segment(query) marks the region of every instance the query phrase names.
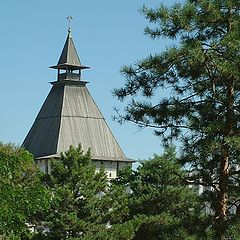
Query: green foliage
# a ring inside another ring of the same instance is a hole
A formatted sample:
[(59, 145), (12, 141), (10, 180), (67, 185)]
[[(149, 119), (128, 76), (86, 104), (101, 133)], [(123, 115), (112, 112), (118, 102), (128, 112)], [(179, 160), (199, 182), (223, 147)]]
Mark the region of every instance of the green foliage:
[(57, 160), (53, 160), (51, 164), (51, 175), (48, 175), (45, 179), (52, 193), (50, 208), (42, 215), (43, 219), (42, 225), (38, 230), (33, 239), (69, 239), (74, 240), (78, 239), (89, 240), (115, 240), (160, 239), (197, 239), (196, 236), (203, 236), (207, 240), (207, 233), (203, 231), (205, 226), (201, 225), (204, 217), (200, 212), (200, 204), (198, 200), (198, 196), (194, 190), (189, 188), (180, 177), (186, 174), (180, 167), (176, 160), (174, 149), (169, 149), (161, 156), (155, 155), (153, 159), (142, 162), (137, 171), (133, 171), (129, 168), (122, 169), (119, 173), (119, 178), (108, 182), (103, 168), (98, 173), (92, 162), (90, 152), (84, 153), (80, 146), (76, 149), (72, 147)]
[(95, 166), (92, 164), (90, 152), (84, 153), (80, 145), (77, 149), (71, 147), (67, 152), (62, 154), (60, 160), (53, 160), (51, 163), (51, 173), (48, 177), (47, 183), (52, 193), (51, 205), (49, 211), (43, 215), (44, 224), (39, 231), (42, 239), (54, 239), (81, 238), (91, 231), (98, 231), (102, 228), (106, 228), (108, 211), (110, 207), (104, 203), (104, 196), (108, 186), (107, 180), (103, 169), (97, 172)]
[(239, 66), (240, 32), (239, 27), (240, 17), (239, 13), (240, 9), (239, 1), (231, 0), (222, 1), (214, 0), (188, 0), (181, 4), (176, 4), (171, 7), (161, 5), (155, 9), (143, 8), (142, 12), (153, 26), (145, 28), (145, 33), (154, 39), (163, 37), (177, 41), (176, 46), (171, 46), (161, 53), (150, 56), (134, 65), (122, 67), (122, 72), (126, 78), (125, 86), (114, 91), (119, 100), (128, 100), (124, 115), (117, 111), (119, 122), (130, 121), (135, 123), (142, 127), (155, 127), (155, 133), (162, 138), (164, 144), (167, 145), (174, 140), (180, 141), (182, 149), (181, 163), (186, 166), (190, 173), (189, 178), (197, 185), (204, 186), (203, 201), (208, 201), (212, 209), (212, 223), (208, 227), (214, 227), (216, 233), (215, 238), (224, 239), (232, 235), (226, 236), (225, 234), (231, 226), (233, 219), (238, 216), (232, 206), (239, 210), (239, 171), (235, 168), (240, 162), (239, 134), (240, 130), (240, 114), (239, 110), (240, 100), (240, 77)]
[(48, 206), (48, 193), (46, 188), (42, 184), (40, 180), (40, 173), (34, 162), (32, 155), (30, 153), (23, 149), (10, 144), (5, 145), (1, 143), (0, 146), (0, 235), (1, 235), (7, 239), (21, 239), (27, 238), (30, 234), (28, 226), (34, 223), (33, 216), (36, 215)]
[[(185, 174), (184, 172), (176, 162), (176, 157), (173, 149), (169, 149), (161, 156), (156, 155), (151, 159), (142, 163), (136, 171), (129, 171), (129, 169), (125, 169), (121, 172), (119, 177), (114, 184), (124, 186), (128, 193), (128, 203), (129, 213), (125, 218), (125, 222), (121, 227), (128, 225), (132, 233), (127, 235), (133, 237), (125, 239), (196, 239), (197, 233), (204, 235), (206, 240), (206, 233), (201, 232), (201, 221), (200, 205), (198, 201), (198, 197), (196, 192), (188, 187), (179, 176)], [(196, 224), (198, 221), (198, 227)]]

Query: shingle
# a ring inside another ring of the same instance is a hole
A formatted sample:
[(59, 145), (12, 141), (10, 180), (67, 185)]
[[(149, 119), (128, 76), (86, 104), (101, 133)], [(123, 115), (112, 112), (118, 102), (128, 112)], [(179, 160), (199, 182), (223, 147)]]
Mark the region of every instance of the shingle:
[(57, 150), (57, 146), (59, 137), (59, 132), (61, 120), (61, 113), (62, 105), (64, 90), (64, 86), (58, 86), (54, 85), (51, 90), (44, 103), (31, 128), (24, 141), (22, 145), (32, 153), (33, 153), (35, 157), (41, 157), (47, 155), (55, 154)]
[[(90, 147), (92, 155), (92, 159), (96, 160), (123, 161), (132, 161), (126, 157), (120, 147), (112, 133), (99, 109), (90, 94), (86, 86), (86, 82), (81, 81), (79, 77), (79, 80), (73, 79), (58, 79), (58, 81), (52, 83), (52, 88), (22, 145), (37, 158), (48, 158), (49, 156), (56, 157), (60, 156), (60, 153), (68, 150), (71, 145), (76, 147), (80, 144), (86, 152)], [(63, 69), (66, 71), (78, 69), (80, 71), (86, 67), (81, 65), (77, 52), (71, 37), (71, 32), (69, 32), (61, 55), (58, 64), (52, 68)]]

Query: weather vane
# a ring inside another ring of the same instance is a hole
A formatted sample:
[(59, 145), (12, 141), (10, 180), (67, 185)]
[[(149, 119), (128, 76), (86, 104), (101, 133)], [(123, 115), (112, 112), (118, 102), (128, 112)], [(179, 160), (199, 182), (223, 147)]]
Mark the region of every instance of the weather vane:
[(73, 18), (70, 14), (67, 18), (68, 22), (68, 28), (70, 31), (71, 20), (72, 22)]

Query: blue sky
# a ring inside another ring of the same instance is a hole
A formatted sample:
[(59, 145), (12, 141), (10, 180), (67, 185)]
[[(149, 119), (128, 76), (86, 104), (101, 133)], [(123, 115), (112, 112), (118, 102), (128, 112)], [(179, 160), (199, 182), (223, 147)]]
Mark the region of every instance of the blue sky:
[(25, 0), (9, 0), (1, 2), (0, 17), (1, 34), (0, 43), (1, 62), (0, 79), (1, 86), (0, 103), (1, 114), (0, 119), (0, 141), (21, 144), (30, 128), (51, 87), (49, 82), (56, 80), (56, 72), (48, 67), (57, 63), (67, 35), (67, 16), (72, 14), (73, 20), (71, 25), (73, 39), (82, 63), (92, 68), (83, 72), (83, 79), (89, 81), (88, 88), (91, 94), (97, 103), (124, 152), (129, 157), (135, 159), (147, 159), (155, 153), (162, 153), (161, 142), (153, 133), (153, 129), (145, 129), (139, 132), (137, 127), (131, 124), (120, 125), (111, 118), (114, 114), (113, 106), (121, 108), (125, 105), (113, 98), (112, 89), (120, 87), (124, 85), (124, 78), (119, 72), (121, 66), (133, 63), (138, 60), (143, 58), (150, 54), (159, 52), (165, 48), (169, 43), (166, 39), (162, 39), (153, 41), (143, 34), (143, 29), (148, 23), (138, 10), (144, 5), (153, 7), (162, 2), (169, 5), (175, 2), (170, 0), (161, 1), (147, 0), (123, 0), (119, 1), (107, 0), (89, 0), (85, 1), (79, 0), (43, 0), (39, 1)]

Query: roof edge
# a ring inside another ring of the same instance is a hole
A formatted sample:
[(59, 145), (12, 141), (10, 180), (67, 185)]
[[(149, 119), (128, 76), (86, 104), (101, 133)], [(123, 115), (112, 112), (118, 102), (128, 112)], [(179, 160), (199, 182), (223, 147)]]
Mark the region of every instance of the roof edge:
[[(120, 162), (124, 162), (133, 163), (138, 161), (128, 158), (117, 158), (101, 157), (101, 156), (99, 157), (95, 156), (91, 158), (94, 161), (103, 161)], [(41, 160), (55, 158), (60, 158), (61, 156), (61, 154), (51, 154), (53, 155), (48, 155), (35, 158), (37, 160)]]

